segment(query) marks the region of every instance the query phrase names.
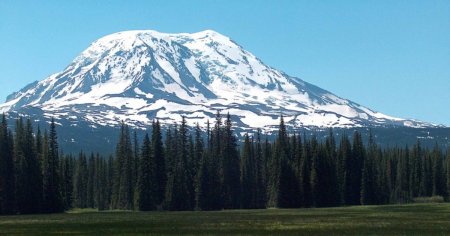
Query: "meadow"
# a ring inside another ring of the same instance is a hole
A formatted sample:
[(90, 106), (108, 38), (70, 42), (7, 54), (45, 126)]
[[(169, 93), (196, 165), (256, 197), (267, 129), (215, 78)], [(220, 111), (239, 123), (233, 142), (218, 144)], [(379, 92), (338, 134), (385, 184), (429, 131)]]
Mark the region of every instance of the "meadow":
[(427, 203), (425, 204), (391, 205), (377, 206), (359, 206), (328, 208), (244, 210), (168, 212), (97, 211), (93, 209), (74, 210), (60, 214), (0, 216), (0, 235), (58, 235), (62, 234), (79, 235), (190, 235), (315, 235), (450, 235), (450, 204)]

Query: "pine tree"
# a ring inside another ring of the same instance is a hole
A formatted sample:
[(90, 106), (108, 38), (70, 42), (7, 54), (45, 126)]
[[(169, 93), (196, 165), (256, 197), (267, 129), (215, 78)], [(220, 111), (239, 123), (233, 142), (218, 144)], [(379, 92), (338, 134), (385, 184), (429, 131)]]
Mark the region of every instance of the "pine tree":
[(378, 157), (376, 156), (377, 152), (376, 149), (376, 145), (373, 139), (372, 132), (369, 135), (369, 139), (368, 152), (366, 156), (365, 154), (365, 159), (363, 165), (362, 175), (361, 180), (361, 188), (360, 201), (361, 205), (371, 205), (376, 203), (376, 194), (375, 179), (374, 162)]
[(154, 159), (155, 186), (157, 190), (155, 193), (155, 203), (159, 205), (163, 202), (164, 198), (166, 183), (167, 183), (166, 164), (166, 160), (165, 160), (163, 144), (160, 124), (158, 119), (157, 121), (152, 123), (152, 137), (151, 146), (152, 156)]
[(28, 118), (25, 126), (21, 117), (19, 118), (16, 125), (16, 136), (14, 148), (15, 148), (16, 163), (15, 167), (16, 177), (16, 187), (17, 207), (18, 213), (35, 213), (39, 212), (42, 205), (42, 178), (38, 159), (35, 148), (35, 141), (33, 136), (33, 132), (30, 120)]
[(239, 169), (240, 163), (238, 150), (237, 152), (236, 148), (236, 140), (233, 134), (232, 127), (231, 117), (228, 112), (223, 131), (220, 150), (222, 149), (220, 152), (221, 164), (220, 168), (221, 172), (222, 191), (223, 207), (227, 209), (239, 208), (240, 180), (240, 176)]
[(446, 199), (448, 194), (447, 189), (445, 175), (443, 163), (443, 160), (441, 152), (437, 144), (436, 144), (432, 151), (433, 167), (433, 195), (437, 196), (441, 196), (445, 198)]
[(133, 163), (133, 154), (130, 136), (129, 127), (122, 122), (119, 140), (116, 150), (116, 157), (115, 180), (114, 193), (112, 203), (113, 208), (120, 209), (133, 209), (133, 195), (134, 191), (133, 180), (133, 173), (132, 169)]
[(348, 175), (347, 174), (347, 162), (349, 161), (351, 153), (351, 145), (347, 135), (344, 133), (341, 137), (338, 154), (337, 165), (337, 173), (338, 187), (340, 202), (340, 204), (345, 204), (346, 202), (345, 194), (346, 192), (346, 182), (350, 180), (346, 179), (350, 176)]
[(447, 191), (448, 197), (447, 201), (450, 201), (450, 146), (447, 150), (446, 166), (447, 172), (446, 171), (447, 177), (446, 175), (447, 179)]
[(244, 137), (244, 145), (242, 150), (241, 165), (240, 170), (241, 177), (240, 175), (241, 187), (241, 208), (247, 209), (251, 208), (255, 208), (254, 196), (256, 193), (255, 188), (256, 183), (254, 181), (254, 170), (252, 164), (253, 160), (253, 156), (251, 151), (251, 147), (252, 143), (250, 141), (249, 136), (247, 133)]
[(261, 141), (261, 130), (259, 129), (257, 130), (256, 139), (256, 145), (254, 153), (254, 167), (253, 167), (255, 171), (255, 182), (256, 186), (255, 187), (256, 195), (255, 204), (255, 208), (265, 208), (267, 199), (266, 196), (266, 167), (264, 161), (262, 146)]
[(187, 133), (187, 127), (185, 118), (183, 116), (181, 124), (179, 129), (175, 129), (174, 138), (176, 142), (177, 150), (174, 154), (173, 159), (173, 164), (172, 168), (173, 172), (169, 175), (167, 187), (166, 192), (166, 205), (169, 210), (190, 210), (194, 208), (191, 204), (191, 200), (190, 192), (188, 188), (189, 185), (188, 180), (188, 172), (186, 166), (188, 156)]
[(60, 166), (61, 174), (61, 190), (63, 202), (64, 210), (67, 210), (72, 208), (73, 196), (73, 173), (74, 169), (73, 162), (73, 158), (71, 155), (65, 156), (61, 154), (60, 156), (61, 158)]
[(397, 171), (396, 176), (395, 187), (393, 193), (391, 197), (391, 202), (398, 203), (406, 203), (411, 201), (410, 191), (409, 190), (409, 182), (408, 184), (409, 178), (408, 166), (409, 156), (408, 149), (407, 147), (404, 149), (399, 149), (396, 154), (398, 158), (397, 165)]
[(94, 191), (96, 190), (94, 186), (96, 181), (95, 176), (96, 169), (95, 162), (95, 158), (94, 153), (91, 153), (91, 154), (88, 160), (87, 185), (87, 207), (89, 208), (93, 208), (95, 207), (94, 200), (95, 199), (94, 194), (95, 196)]
[(206, 150), (204, 150), (202, 142), (200, 135), (199, 128), (196, 129), (196, 144), (197, 156), (201, 150), (201, 158), (200, 165), (198, 171), (196, 183), (196, 208), (202, 210), (212, 210), (211, 197), (211, 191), (213, 186), (210, 187), (211, 182), (210, 173), (210, 161), (211, 137), (210, 124), (208, 119), (207, 123), (206, 138)]
[(50, 126), (50, 131), (48, 139), (48, 154), (44, 158), (43, 182), (44, 200), (44, 208), (46, 212), (52, 213), (56, 212), (60, 212), (64, 210), (61, 193), (59, 175), (59, 153), (58, 148), (56, 128), (54, 119), (52, 118)]
[(361, 134), (356, 130), (353, 135), (352, 153), (347, 158), (345, 162), (345, 167), (346, 171), (344, 183), (345, 183), (345, 203), (348, 205), (356, 205), (360, 203), (361, 183), (362, 171), (364, 160), (364, 147), (362, 141)]
[(139, 162), (138, 179), (136, 189), (136, 201), (135, 206), (141, 211), (147, 211), (152, 210), (156, 208), (155, 199), (156, 195), (155, 192), (157, 191), (155, 181), (156, 183), (156, 178), (154, 164), (154, 158), (152, 158), (151, 144), (148, 134), (146, 134), (143, 141), (141, 155)]
[(13, 153), (13, 143), (12, 136), (9, 131), (7, 127), (7, 123), (5, 113), (2, 116), (2, 121), (0, 125), (0, 214), (10, 214), (14, 213), (15, 209), (15, 194), (15, 179)]
[(310, 180), (311, 190), (312, 200), (313, 206), (319, 207), (322, 206), (323, 202), (322, 197), (322, 190), (321, 188), (322, 186), (320, 182), (321, 166), (321, 160), (319, 156), (319, 144), (318, 144), (316, 136), (315, 135), (311, 138), (310, 142), (311, 168), (311, 175)]
[(301, 202), (301, 206), (306, 207), (310, 207), (313, 205), (313, 201), (311, 181), (312, 173), (311, 174), (312, 166), (312, 159), (310, 143), (306, 141), (305, 134), (304, 137), (304, 145), (302, 153), (301, 172), (300, 179), (301, 187), (302, 187), (301, 191), (302, 195)]
[(422, 156), (422, 149), (420, 143), (418, 139), (416, 143), (413, 147), (411, 155), (410, 170), (409, 182), (410, 196), (412, 198), (418, 197), (420, 193), (420, 184), (422, 177), (422, 167), (423, 163)]
[(76, 162), (76, 168), (74, 173), (73, 182), (73, 206), (76, 208), (86, 208), (87, 206), (87, 182), (88, 170), (86, 158), (83, 152), (80, 152), (78, 160)]

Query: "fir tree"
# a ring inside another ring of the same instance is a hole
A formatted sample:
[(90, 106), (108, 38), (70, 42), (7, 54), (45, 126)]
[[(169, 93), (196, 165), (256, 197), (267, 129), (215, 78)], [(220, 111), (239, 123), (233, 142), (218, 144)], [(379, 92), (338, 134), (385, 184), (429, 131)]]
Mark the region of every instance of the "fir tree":
[(151, 154), (151, 145), (150, 140), (148, 134), (146, 134), (143, 141), (142, 148), (141, 157), (139, 163), (138, 179), (136, 189), (136, 202), (135, 206), (141, 211), (147, 211), (152, 210), (156, 208), (155, 200), (156, 196), (156, 180), (154, 164), (154, 160)]
[(53, 118), (52, 118), (50, 126), (50, 130), (48, 140), (48, 154), (44, 156), (43, 186), (44, 196), (44, 207), (45, 211), (51, 213), (56, 212), (60, 212), (64, 210), (61, 193), (59, 175), (59, 155), (57, 137), (55, 122)]
[(221, 163), (220, 169), (221, 173), (222, 191), (223, 207), (227, 209), (238, 208), (239, 206), (240, 180), (239, 166), (240, 166), (239, 154), (236, 149), (236, 140), (233, 134), (232, 127), (231, 117), (228, 112), (223, 131), (220, 150), (222, 149), (220, 153)]
[(129, 127), (122, 122), (119, 140), (116, 150), (116, 159), (115, 178), (114, 195), (112, 201), (113, 208), (120, 209), (133, 209), (133, 195), (134, 191), (133, 180), (133, 169), (133, 155), (129, 129)]
[(12, 136), (8, 130), (6, 118), (5, 114), (3, 114), (2, 119), (0, 126), (0, 214), (10, 214), (14, 213), (15, 209), (15, 179), (13, 153), (13, 143)]
[(251, 151), (251, 147), (252, 143), (250, 141), (248, 134), (244, 135), (244, 145), (242, 150), (241, 165), (241, 174), (240, 178), (241, 182), (241, 208), (255, 208), (254, 196), (256, 193), (255, 189), (256, 185), (254, 181), (254, 170), (252, 164), (253, 160), (253, 155)]

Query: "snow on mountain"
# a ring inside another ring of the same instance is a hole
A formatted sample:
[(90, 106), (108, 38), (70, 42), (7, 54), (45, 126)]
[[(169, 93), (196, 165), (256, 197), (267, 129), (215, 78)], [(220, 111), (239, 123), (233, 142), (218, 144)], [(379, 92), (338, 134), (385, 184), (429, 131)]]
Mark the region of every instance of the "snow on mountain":
[(208, 119), (213, 119), (217, 110), (230, 113), (237, 126), (245, 130), (259, 128), (269, 130), (279, 123), (279, 115), (283, 114), (288, 125), (297, 127), (304, 126), (329, 127), (396, 126), (427, 127), (432, 125), (428, 123), (391, 117), (374, 111), (296, 78), (268, 66), (229, 38), (211, 30), (190, 34), (168, 34), (150, 30), (120, 32), (108, 35), (94, 42), (84, 51), (64, 70), (38, 82), (34, 82), (8, 97), (6, 102), (0, 105), (0, 112), (38, 110), (46, 117), (55, 117), (88, 122), (95, 126), (117, 126), (122, 120), (131, 125), (139, 127), (147, 126), (156, 116), (164, 123), (173, 123), (185, 116), (190, 124), (198, 122), (203, 126)]

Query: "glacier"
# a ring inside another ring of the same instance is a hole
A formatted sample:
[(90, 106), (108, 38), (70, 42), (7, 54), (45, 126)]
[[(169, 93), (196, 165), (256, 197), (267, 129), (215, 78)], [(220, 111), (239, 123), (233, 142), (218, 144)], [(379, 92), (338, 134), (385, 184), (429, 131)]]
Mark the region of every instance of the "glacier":
[(337, 127), (341, 128), (358, 127), (434, 127), (438, 125), (415, 120), (392, 117), (340, 97), (305, 81), (264, 64), (261, 60), (228, 37), (212, 30), (190, 33), (169, 34), (150, 30), (137, 30), (114, 33), (103, 37), (94, 42), (78, 56), (62, 71), (54, 74), (43, 80), (31, 83), (19, 91), (8, 96), (6, 102), (0, 105), (0, 112), (35, 113), (47, 118), (68, 119), (73, 127), (79, 122), (87, 122), (93, 127), (117, 127), (122, 121), (133, 127), (142, 128), (148, 127), (152, 120), (157, 118), (164, 124), (172, 124), (180, 121), (182, 116), (186, 117), (188, 124), (193, 125), (199, 123), (203, 128), (208, 120), (213, 120), (218, 111), (230, 114), (236, 127), (244, 131), (260, 128), (265, 132), (272, 132), (278, 124), (280, 115), (284, 116), (287, 126), (291, 128), (310, 127)]

